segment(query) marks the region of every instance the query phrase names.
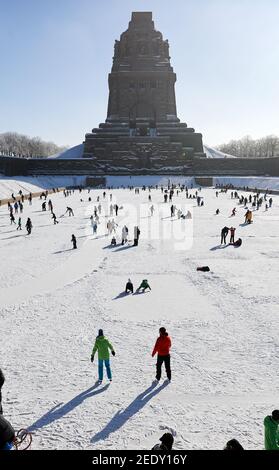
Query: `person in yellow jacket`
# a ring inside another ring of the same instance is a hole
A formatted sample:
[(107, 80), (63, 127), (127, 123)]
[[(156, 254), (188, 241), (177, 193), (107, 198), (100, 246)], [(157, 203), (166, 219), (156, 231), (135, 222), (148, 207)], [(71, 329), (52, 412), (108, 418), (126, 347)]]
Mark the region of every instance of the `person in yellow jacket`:
[(115, 356), (115, 352), (113, 347), (106, 337), (104, 335), (102, 329), (99, 329), (98, 335), (95, 342), (92, 352), (91, 357), (91, 362), (93, 362), (95, 353), (98, 351), (98, 367), (99, 379), (99, 383), (101, 383), (103, 379), (103, 364), (105, 363), (107, 374), (108, 379), (112, 382), (112, 375), (110, 365), (110, 355), (109, 350), (111, 350), (112, 355)]

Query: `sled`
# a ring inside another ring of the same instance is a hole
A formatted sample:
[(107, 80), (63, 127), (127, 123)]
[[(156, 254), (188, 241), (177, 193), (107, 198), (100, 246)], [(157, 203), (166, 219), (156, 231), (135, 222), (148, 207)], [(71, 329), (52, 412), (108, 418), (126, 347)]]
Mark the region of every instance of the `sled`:
[(25, 429), (21, 429), (17, 431), (13, 444), (16, 450), (27, 450), (31, 448), (32, 438), (32, 434)]

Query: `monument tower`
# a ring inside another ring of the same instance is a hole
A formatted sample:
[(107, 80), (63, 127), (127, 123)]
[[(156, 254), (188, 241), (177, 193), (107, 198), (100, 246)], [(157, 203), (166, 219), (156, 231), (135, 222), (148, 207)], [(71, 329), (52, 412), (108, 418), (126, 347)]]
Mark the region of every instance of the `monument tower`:
[(109, 96), (106, 122), (86, 135), (84, 145), (84, 157), (93, 159), (96, 164), (96, 171), (106, 174), (110, 171), (122, 173), (157, 173), (172, 172), (181, 173), (191, 159), (204, 156), (202, 142), (202, 136), (178, 120), (176, 109), (175, 88), (176, 76), (170, 63), (169, 48), (168, 40), (164, 40), (161, 33), (155, 30), (151, 12), (133, 12), (128, 28), (115, 43), (114, 48), (113, 66), (108, 80), (109, 88)]

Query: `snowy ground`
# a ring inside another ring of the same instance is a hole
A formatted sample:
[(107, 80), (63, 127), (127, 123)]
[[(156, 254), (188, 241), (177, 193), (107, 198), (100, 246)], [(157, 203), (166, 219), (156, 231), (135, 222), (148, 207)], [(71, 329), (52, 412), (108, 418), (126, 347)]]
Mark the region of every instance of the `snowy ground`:
[[(141, 191), (139, 196), (128, 190), (113, 190), (113, 200), (124, 206), (117, 220), (120, 229), (126, 221), (132, 234), (135, 220), (138, 215), (141, 234), (139, 246), (109, 247), (110, 237), (106, 237), (103, 197), (103, 211), (97, 237), (92, 237), (89, 217), (92, 211), (86, 190), (80, 196), (77, 192), (65, 200), (63, 193), (50, 195), (60, 224), (53, 226), (49, 212), (41, 212), (41, 201), (37, 198), (30, 207), (25, 201), (23, 223), (29, 215), (34, 227), (31, 237), (11, 226), (6, 205), (0, 208), (0, 251), (3, 269), (0, 274), (0, 358), (6, 381), (2, 391), (4, 413), (16, 429), (27, 426), (34, 432), (33, 449), (150, 449), (164, 432), (171, 430), (175, 433), (174, 449), (221, 449), (229, 438), (237, 438), (246, 449), (263, 449), (263, 418), (278, 406), (279, 367), (278, 288), (279, 263), (278, 242), (279, 196), (273, 196), (274, 207), (266, 212), (264, 207), (254, 213), (254, 224), (243, 226), (245, 209), (230, 198), (230, 192), (220, 194), (217, 200), (214, 189), (202, 189), (205, 207), (193, 207), (193, 223), (170, 218), (169, 204), (163, 204), (161, 190), (150, 192), (156, 211), (152, 221), (148, 211), (148, 192)], [(160, 384), (152, 388), (155, 371), (155, 359), (150, 355), (160, 326), (166, 326), (173, 341), (172, 356), (173, 381), (167, 386), (164, 373)], [(97, 365), (90, 362), (91, 349), (99, 328), (103, 328), (116, 350), (116, 357), (111, 359), (113, 378), (112, 385), (105, 379), (102, 386), (96, 387)], [(243, 246), (237, 249), (231, 246), (221, 248), (219, 235), (222, 226), (236, 226), (236, 236), (242, 238)], [(153, 291), (140, 295), (121, 296), (128, 277), (138, 286), (143, 278), (148, 278)], [(185, 194), (181, 194), (172, 201), (177, 206), (186, 204)], [(78, 249), (72, 251), (70, 239), (73, 232), (77, 237)], [(211, 273), (196, 272), (196, 266), (210, 265)], [(67, 205), (74, 209), (75, 217), (63, 216)], [(90, 193), (94, 203), (102, 191), (96, 190)], [(229, 217), (234, 206), (238, 208), (236, 218)], [(214, 215), (218, 206), (221, 215)]]

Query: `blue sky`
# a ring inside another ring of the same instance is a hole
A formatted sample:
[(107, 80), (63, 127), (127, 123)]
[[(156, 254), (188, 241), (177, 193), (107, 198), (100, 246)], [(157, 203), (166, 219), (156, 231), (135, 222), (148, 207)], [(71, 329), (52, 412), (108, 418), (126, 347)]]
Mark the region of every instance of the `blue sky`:
[(190, 126), (203, 133), (205, 144), (216, 145), (248, 134), (255, 138), (270, 134), (279, 134), (279, 0), (59, 0), (0, 0), (0, 54), (1, 58), (0, 89), (0, 132), (13, 131), (71, 146), (83, 141), (85, 133), (106, 119), (108, 92), (107, 77), (111, 68), (114, 42), (127, 27), (132, 11), (152, 11), (156, 29), (160, 30), (169, 41), (172, 64), (177, 75), (176, 92), (178, 117)]

